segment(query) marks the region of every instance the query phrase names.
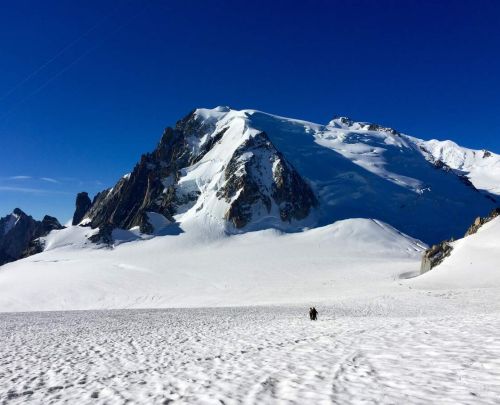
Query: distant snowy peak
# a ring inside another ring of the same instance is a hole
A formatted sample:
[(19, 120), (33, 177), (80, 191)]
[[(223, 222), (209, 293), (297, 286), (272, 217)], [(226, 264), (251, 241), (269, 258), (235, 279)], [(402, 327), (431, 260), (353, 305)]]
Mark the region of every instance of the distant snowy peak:
[[(404, 135), (391, 128), (341, 117), (335, 118), (326, 125), (278, 116), (254, 110), (234, 110), (227, 107), (219, 107), (212, 109), (196, 109), (165, 131), (156, 149), (142, 157), (131, 173), (121, 178), (115, 186), (98, 194), (86, 212), (79, 212), (76, 218), (101, 229), (95, 240), (110, 240), (113, 228), (134, 229), (147, 233), (169, 234), (196, 230), (203, 233), (231, 233), (270, 228), (292, 231), (329, 224), (340, 219), (361, 217), (380, 219), (408, 234), (431, 243), (455, 235), (461, 235), (474, 218), (491, 210), (494, 203), (476, 190), (459, 172), (441, 169), (421, 140)], [(81, 198), (80, 208), (90, 200)]]
[(416, 143), (422, 148), (423, 152), (433, 160), (442, 162), (452, 169), (457, 171), (469, 178), (476, 188), (486, 191), (492, 194), (500, 196), (500, 155), (494, 153), (486, 150), (474, 150), (462, 147), (453, 142), (448, 140), (444, 141), (433, 140), (425, 141), (419, 139), (413, 138)]
[[(438, 166), (444, 166), (451, 169), (460, 176), (465, 176), (478, 189), (500, 196), (500, 155), (486, 150), (474, 150), (462, 147), (450, 140), (440, 141), (435, 139), (427, 141), (403, 134), (392, 128), (366, 122), (357, 122), (346, 117), (337, 117), (328, 123), (324, 132), (329, 135), (339, 133), (339, 138), (344, 144), (348, 143), (354, 145), (359, 144), (360, 136), (362, 144), (372, 144), (373, 141), (367, 141), (371, 136), (376, 143), (376, 137), (382, 144), (393, 145), (402, 148), (418, 149), (428, 161)], [(380, 167), (380, 165), (366, 160), (357, 160), (362, 165), (368, 170), (372, 167)], [(356, 145), (349, 148), (339, 148), (341, 153), (349, 158), (353, 157), (349, 149), (357, 149)], [(418, 190), (417, 182), (403, 183)]]

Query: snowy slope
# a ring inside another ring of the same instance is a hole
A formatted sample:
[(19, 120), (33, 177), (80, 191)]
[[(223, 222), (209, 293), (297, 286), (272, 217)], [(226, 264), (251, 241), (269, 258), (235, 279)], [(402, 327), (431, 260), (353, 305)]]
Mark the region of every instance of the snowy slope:
[(500, 218), (497, 217), (484, 225), (474, 234), (467, 236), (452, 243), (453, 249), (450, 256), (445, 259), (442, 263), (428, 272), (408, 282), (415, 287), (426, 288), (485, 288), (500, 287)]
[(430, 243), (453, 237), (460, 237), (477, 215), (485, 215), (495, 204), (453, 172), (443, 170), (430, 162), (414, 139), (391, 129), (368, 123), (354, 122), (346, 118), (335, 119), (325, 126), (271, 115), (255, 111), (247, 111), (249, 125), (266, 132), (274, 144), (294, 166), (302, 176), (309, 181), (319, 199), (319, 224), (326, 224), (341, 219), (356, 217), (377, 218), (408, 234)]
[(418, 270), (420, 256), (424, 246), (419, 242), (378, 221), (362, 219), (352, 219), (299, 233), (283, 234), (273, 230), (254, 232), (222, 238), (209, 238), (205, 235), (182, 234), (175, 236), (162, 236), (120, 244), (113, 249), (97, 247), (91, 244), (83, 245), (84, 233), (92, 232), (88, 228), (74, 227), (51, 233), (47, 238), (47, 251), (4, 266), (0, 270), (0, 311), (17, 311), (74, 309), (212, 306), (321, 301), (327, 301), (343, 295), (360, 294), (367, 296), (393, 288), (401, 274)]
[(449, 140), (443, 141), (434, 140), (426, 141), (415, 139), (413, 140), (424, 149), (424, 153), (429, 154), (435, 160), (441, 161), (453, 169), (462, 174), (466, 175), (476, 188), (480, 189), (495, 195), (500, 195), (500, 155), (484, 150), (474, 150), (462, 147)]

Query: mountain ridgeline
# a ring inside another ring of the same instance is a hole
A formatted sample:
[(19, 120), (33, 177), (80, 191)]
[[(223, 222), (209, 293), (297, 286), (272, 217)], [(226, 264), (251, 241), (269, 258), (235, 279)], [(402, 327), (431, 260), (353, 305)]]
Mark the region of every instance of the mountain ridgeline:
[(56, 218), (47, 215), (40, 221), (35, 220), (17, 207), (12, 213), (0, 219), (0, 265), (17, 260), (42, 251), (43, 249), (43, 244), (39, 239), (53, 230), (63, 229), (63, 227)]
[[(429, 243), (461, 235), (476, 216), (485, 214), (496, 206), (496, 193), (492, 192), (478, 167), (497, 167), (498, 155), (487, 152), (469, 159), (469, 171), (454, 168), (461, 151), (469, 151), (454, 144), (454, 154), (435, 145), (437, 141), (423, 141), (382, 126), (337, 118), (324, 125), (280, 117), (253, 110), (236, 111), (222, 106), (211, 110), (199, 108), (165, 130), (157, 147), (150, 153), (144, 154), (131, 172), (120, 179), (115, 186), (96, 195), (92, 202), (86, 193), (79, 194), (73, 223), (91, 226), (100, 230), (93, 240), (110, 240), (113, 229), (137, 229), (143, 233), (156, 234), (191, 231), (234, 233), (271, 228), (294, 232), (309, 227), (321, 226), (346, 218), (376, 218), (388, 223), (405, 233)], [(474, 170), (475, 179), (468, 176)]]

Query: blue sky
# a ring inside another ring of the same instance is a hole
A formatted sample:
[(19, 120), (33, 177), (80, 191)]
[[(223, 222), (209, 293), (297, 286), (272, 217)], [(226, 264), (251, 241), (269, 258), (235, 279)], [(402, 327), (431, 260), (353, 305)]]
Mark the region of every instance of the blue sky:
[(237, 108), (250, 108), (323, 123), (338, 115), (384, 124), (422, 138), (451, 139), (465, 146), (500, 151), (500, 1), (356, 1), (175, 1), (29, 1), (5, 2), (0, 13), (0, 216), (18, 206), (39, 219), (47, 212), (65, 222), (73, 213), (75, 193), (84, 190), (92, 194), (112, 185), (121, 175), (131, 170), (141, 153), (152, 150), (164, 129), (194, 108), (227, 105)]

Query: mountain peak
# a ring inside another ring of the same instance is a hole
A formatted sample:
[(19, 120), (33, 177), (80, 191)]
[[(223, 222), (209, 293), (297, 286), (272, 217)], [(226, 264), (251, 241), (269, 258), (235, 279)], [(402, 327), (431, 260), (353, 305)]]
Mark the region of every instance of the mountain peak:
[[(36, 239), (47, 235), (50, 231), (63, 228), (56, 218), (46, 215), (42, 221), (37, 221), (25, 213), (20, 208), (15, 208), (12, 214), (6, 216), (0, 219), (0, 265), (8, 262), (13, 261), (31, 254), (38, 253), (42, 250), (41, 244), (35, 242)], [(29, 253), (26, 252), (30, 249)]]
[(349, 127), (353, 125), (354, 121), (349, 118), (350, 117), (342, 116), (334, 116), (332, 120), (327, 124), (327, 126), (336, 127), (338, 128)]
[(19, 208), (15, 208), (12, 213), (17, 216), (25, 216), (26, 214)]
[(228, 106), (218, 106), (214, 108), (214, 111), (221, 112), (227, 112), (231, 111), (231, 108)]

